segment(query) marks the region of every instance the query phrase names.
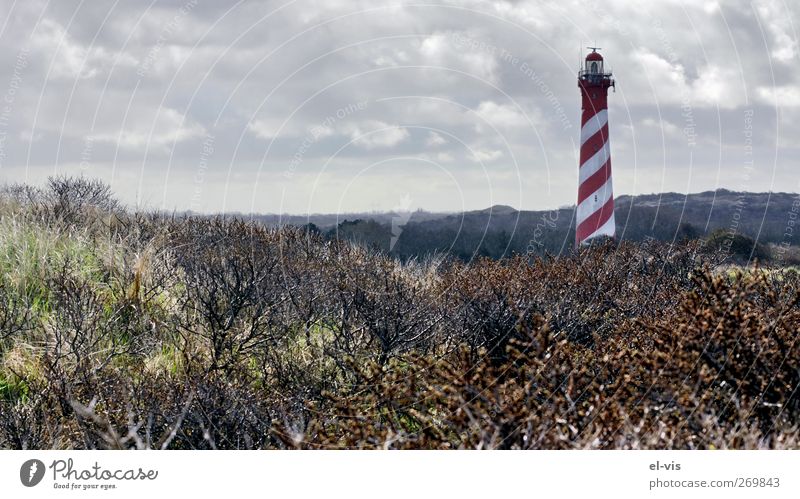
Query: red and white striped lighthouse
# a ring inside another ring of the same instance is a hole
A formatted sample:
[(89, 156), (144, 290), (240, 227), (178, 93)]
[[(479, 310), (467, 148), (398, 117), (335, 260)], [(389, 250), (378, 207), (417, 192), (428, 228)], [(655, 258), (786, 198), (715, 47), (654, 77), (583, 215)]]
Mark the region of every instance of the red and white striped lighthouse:
[(586, 56), (585, 65), (579, 72), (578, 81), (582, 99), (582, 117), (581, 122), (578, 202), (576, 212), (576, 245), (578, 246), (598, 236), (615, 237), (614, 205), (612, 184), (607, 101), (607, 88), (615, 86), (611, 72), (605, 73), (603, 57), (597, 52), (597, 47), (588, 47), (593, 51)]

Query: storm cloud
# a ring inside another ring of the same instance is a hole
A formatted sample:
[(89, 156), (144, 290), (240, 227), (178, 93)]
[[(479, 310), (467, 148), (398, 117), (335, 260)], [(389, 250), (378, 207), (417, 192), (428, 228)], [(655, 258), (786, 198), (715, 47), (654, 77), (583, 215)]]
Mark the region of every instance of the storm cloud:
[(54, 174), (81, 174), (105, 179), (129, 206), (209, 212), (338, 212), (419, 208), (449, 212), (504, 203), (522, 209), (550, 208), (575, 203), (580, 102), (575, 76), (587, 45), (599, 45), (618, 83), (609, 101), (615, 193), (696, 192), (720, 187), (756, 191), (800, 191), (800, 60), (796, 27), (797, 6), (781, 1), (458, 1), (417, 3), (393, 1), (125, 1), (1, 1), (0, 8), (0, 181), (37, 183)]

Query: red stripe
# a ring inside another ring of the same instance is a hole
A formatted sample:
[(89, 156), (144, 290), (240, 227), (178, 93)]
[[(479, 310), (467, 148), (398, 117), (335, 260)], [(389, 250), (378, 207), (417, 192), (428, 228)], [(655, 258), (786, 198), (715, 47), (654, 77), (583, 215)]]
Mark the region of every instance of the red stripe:
[(603, 144), (608, 141), (608, 125), (607, 123), (592, 136), (581, 146), (580, 155), (580, 164), (582, 165), (598, 151), (602, 148)]
[(583, 110), (582, 117), (582, 127), (600, 111), (605, 108), (594, 108), (593, 106)]
[(579, 204), (605, 184), (605, 183), (611, 175), (611, 161), (610, 157), (600, 169), (587, 179), (579, 186), (578, 201)]
[(576, 228), (576, 240), (578, 244), (593, 233), (605, 223), (608, 221), (613, 213), (613, 195), (603, 206), (588, 217)]

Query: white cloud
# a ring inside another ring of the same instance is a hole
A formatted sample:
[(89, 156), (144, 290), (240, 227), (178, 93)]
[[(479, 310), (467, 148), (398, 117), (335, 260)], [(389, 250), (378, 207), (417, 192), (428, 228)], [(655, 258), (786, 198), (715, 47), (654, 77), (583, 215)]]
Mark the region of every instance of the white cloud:
[(645, 74), (660, 87), (664, 87), (668, 89), (678, 87), (684, 90), (686, 89), (685, 74), (684, 66), (676, 62), (671, 63), (662, 57), (646, 49), (641, 49), (634, 52), (633, 57), (636, 62), (643, 67)]
[(770, 87), (759, 87), (756, 89), (759, 100), (768, 105), (773, 105), (777, 107), (796, 107), (800, 106), (800, 88), (791, 84), (790, 86)]
[(687, 71), (683, 64), (676, 61), (672, 62), (646, 49), (640, 49), (633, 54), (634, 59), (644, 70), (641, 74), (631, 73), (634, 77), (639, 79), (640, 92), (654, 92), (658, 105), (683, 104), (685, 99), (695, 107), (706, 107), (717, 106), (727, 109), (732, 109), (742, 105), (745, 100), (744, 89), (742, 85), (742, 68), (715, 64), (706, 64), (697, 68), (697, 77), (692, 80), (687, 76)]
[(58, 78), (62, 77), (73, 78), (91, 78), (100, 74), (102, 62), (110, 58), (102, 47), (97, 45), (87, 48), (74, 41), (61, 24), (49, 18), (43, 18), (31, 36), (31, 50), (44, 60), (50, 62), (49, 76)]
[(269, 140), (275, 138), (277, 133), (277, 130), (281, 123), (274, 120), (264, 119), (256, 119), (247, 124), (248, 130), (260, 138)]
[(409, 138), (409, 133), (407, 129), (380, 121), (374, 120), (370, 120), (357, 124), (348, 124), (343, 128), (353, 141), (356, 144), (366, 149), (385, 148), (393, 147)]
[(503, 157), (503, 152), (499, 150), (481, 149), (477, 149), (473, 151), (472, 161), (483, 163), (486, 162), (491, 162)]
[(163, 150), (175, 143), (202, 136), (206, 133), (205, 128), (199, 124), (187, 120), (185, 116), (174, 109), (162, 108), (153, 122), (142, 117), (132, 117), (127, 121), (124, 129), (111, 133), (98, 133), (93, 136), (94, 140), (113, 143), (123, 148), (141, 148), (146, 146), (152, 149), (159, 149)]
[(788, 63), (797, 57), (798, 50), (798, 42), (796, 38), (797, 35), (792, 36), (793, 28), (792, 19), (787, 10), (787, 3), (770, 0), (760, 0), (755, 2), (759, 16), (763, 19), (772, 37), (772, 44), (771, 56), (781, 62)]
[(446, 139), (445, 139), (439, 134), (435, 132), (430, 131), (426, 140), (426, 145), (432, 147), (440, 146), (447, 143)]
[(745, 95), (742, 83), (742, 72), (745, 68), (732, 68), (714, 64), (710, 64), (700, 68), (698, 77), (691, 84), (692, 95), (696, 96), (698, 103), (712, 103), (727, 109), (733, 109), (743, 104)]
[[(497, 73), (499, 65), (495, 54), (487, 50), (472, 50), (457, 43), (457, 38), (449, 33), (439, 33), (426, 37), (419, 46), (420, 62), (425, 65), (442, 67), (462, 72), (484, 81), (496, 83), (499, 78)], [(452, 74), (442, 73), (440, 77), (447, 75), (448, 79), (458, 77)]]
[(666, 135), (680, 135), (681, 131), (678, 126), (665, 119), (657, 120), (650, 118), (646, 118), (641, 121), (641, 123), (643, 126), (660, 130)]
[[(474, 112), (482, 119), (501, 131), (516, 128), (531, 126), (528, 120), (519, 109), (512, 105), (508, 104), (499, 104), (493, 101), (482, 101)], [(476, 126), (479, 132), (484, 132), (487, 128), (484, 123), (479, 122)]]
[(707, 14), (713, 14), (719, 11), (720, 7), (719, 2), (714, 0), (715, 1), (708, 1), (703, 3), (702, 5), (703, 11)]
[(445, 152), (441, 152), (436, 155), (436, 160), (441, 163), (447, 163), (451, 162), (455, 159), (454, 158), (451, 154)]

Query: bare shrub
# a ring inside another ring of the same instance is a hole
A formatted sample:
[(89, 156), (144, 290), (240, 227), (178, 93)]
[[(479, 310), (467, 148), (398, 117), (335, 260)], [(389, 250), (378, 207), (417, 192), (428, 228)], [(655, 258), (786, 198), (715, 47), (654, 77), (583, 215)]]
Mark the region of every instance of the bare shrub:
[(241, 356), (258, 348), (266, 348), (276, 340), (274, 327), (277, 308), (283, 304), (284, 297), (277, 284), (279, 257), (275, 243), (275, 234), (257, 225), (238, 220), (227, 221), (221, 218), (184, 220), (173, 233), (172, 244), (173, 261), (181, 273), (185, 290), (181, 299), (180, 312), (176, 318), (179, 330), (207, 341), (211, 356), (210, 371), (235, 364)]
[(29, 304), (25, 298), (21, 296), (18, 290), (2, 276), (0, 276), (0, 342), (10, 339), (29, 329), (31, 326), (29, 323), (31, 313)]
[(481, 259), (468, 263), (441, 258), (407, 262), (303, 228), (268, 228), (240, 218), (198, 217), (124, 212), (101, 182), (60, 178), (40, 190), (17, 185), (1, 192), (10, 222), (0, 226), (9, 257), (2, 261), (8, 274), (0, 278), (0, 448), (222, 449), (235, 448), (414, 448), (578, 449), (587, 448), (797, 448), (800, 416), (797, 332), (800, 328), (800, 274), (792, 269), (720, 266), (728, 255), (702, 243), (600, 243), (560, 257)]
[(120, 207), (119, 203), (113, 196), (110, 186), (99, 180), (80, 177), (57, 176), (49, 178), (42, 196), (42, 202), (45, 206), (49, 216), (67, 224), (75, 223), (91, 209), (100, 213), (111, 213), (117, 211)]

